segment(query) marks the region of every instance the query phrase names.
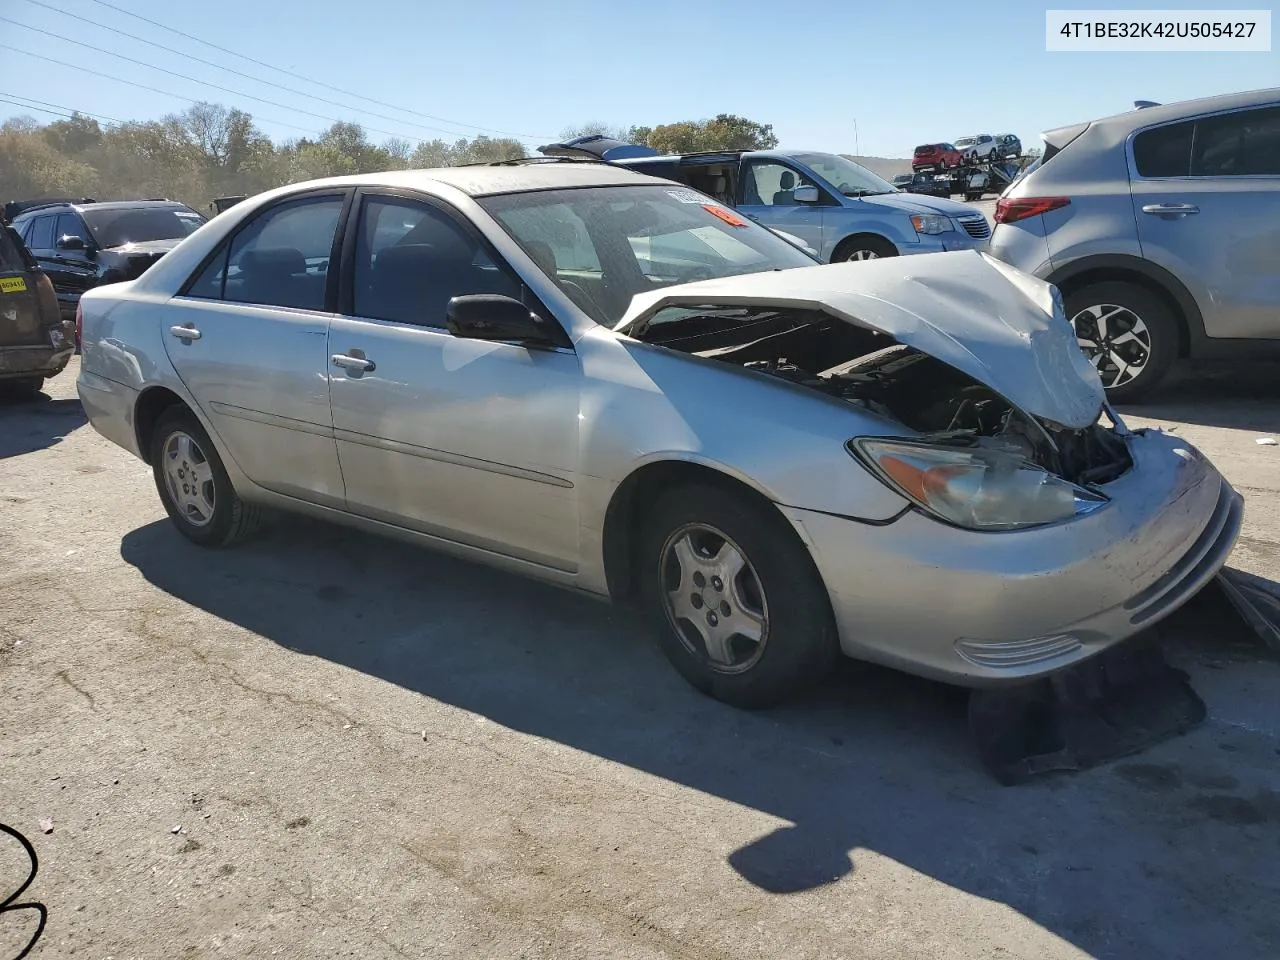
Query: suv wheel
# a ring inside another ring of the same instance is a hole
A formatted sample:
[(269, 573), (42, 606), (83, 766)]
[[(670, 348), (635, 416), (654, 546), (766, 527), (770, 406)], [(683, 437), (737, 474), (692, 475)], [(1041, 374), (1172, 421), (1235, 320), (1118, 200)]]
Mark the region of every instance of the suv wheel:
[(861, 261), (896, 256), (898, 252), (895, 246), (890, 242), (882, 237), (871, 235), (849, 237), (838, 246), (832, 257), (832, 262)]
[(1117, 402), (1128, 402), (1148, 397), (1173, 365), (1178, 353), (1178, 323), (1168, 305), (1158, 296), (1138, 285), (1120, 281), (1109, 281), (1090, 285), (1073, 292), (1065, 298), (1065, 305), (1080, 346), (1097, 370), (1109, 398)]

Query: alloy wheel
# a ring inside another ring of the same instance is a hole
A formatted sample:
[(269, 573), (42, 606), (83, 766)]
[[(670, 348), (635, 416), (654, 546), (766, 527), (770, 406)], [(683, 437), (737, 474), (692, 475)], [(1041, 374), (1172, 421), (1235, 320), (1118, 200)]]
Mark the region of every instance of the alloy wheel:
[(1133, 381), (1143, 373), (1150, 359), (1152, 346), (1150, 331), (1142, 318), (1129, 308), (1113, 304), (1100, 304), (1080, 310), (1071, 320), (1078, 343), (1099, 374), (1105, 389), (1112, 389)]
[(867, 249), (858, 249), (851, 252), (847, 259), (849, 261), (862, 261), (878, 259), (880, 255), (873, 250)]
[(212, 521), (215, 509), (216, 495), (212, 468), (198, 442), (185, 432), (176, 431), (167, 438), (163, 451), (163, 473), (170, 498), (175, 508), (185, 521), (196, 527), (204, 527)]
[(707, 524), (693, 523), (679, 527), (665, 541), (660, 558), (664, 606), (668, 622), (685, 646), (696, 655), (705, 656), (711, 669), (721, 673), (741, 673), (753, 667), (763, 654), (769, 635), (769, 609), (759, 577), (740, 547), (721, 531)]

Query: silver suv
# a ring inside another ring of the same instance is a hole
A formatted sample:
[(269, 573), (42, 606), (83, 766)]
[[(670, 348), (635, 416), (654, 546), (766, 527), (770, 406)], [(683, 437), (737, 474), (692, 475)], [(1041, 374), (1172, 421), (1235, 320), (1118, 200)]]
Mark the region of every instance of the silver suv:
[(1125, 402), (1148, 395), (1178, 359), (1280, 356), (1280, 88), (1139, 108), (1107, 118), (1046, 132), (1042, 158), (1011, 185), (998, 202), (990, 251), (997, 257), (1059, 287), (1081, 346), (1098, 370), (1111, 398)]

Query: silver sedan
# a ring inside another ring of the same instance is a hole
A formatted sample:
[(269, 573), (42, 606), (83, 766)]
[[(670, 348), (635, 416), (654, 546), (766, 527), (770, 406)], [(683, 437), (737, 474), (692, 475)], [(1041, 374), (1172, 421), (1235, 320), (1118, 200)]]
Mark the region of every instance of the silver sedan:
[(1129, 432), (1106, 405), (1098, 377), (1079, 350), (1054, 288), (974, 251), (823, 266), (779, 236), (693, 190), (599, 163), (529, 163), (390, 173), (292, 185), (243, 202), (203, 226), (139, 279), (94, 290), (81, 300), (83, 358), (78, 389), (93, 427), (152, 466), (159, 495), (177, 530), (196, 544), (221, 548), (251, 533), (264, 507), (296, 511), (415, 541), (642, 609), (675, 667), (699, 689), (742, 707), (776, 703), (825, 671), (838, 653), (965, 685), (1023, 681), (1078, 663), (1161, 619), (1190, 598), (1223, 564), (1240, 529), (1241, 499), (1193, 446), (1155, 431)]

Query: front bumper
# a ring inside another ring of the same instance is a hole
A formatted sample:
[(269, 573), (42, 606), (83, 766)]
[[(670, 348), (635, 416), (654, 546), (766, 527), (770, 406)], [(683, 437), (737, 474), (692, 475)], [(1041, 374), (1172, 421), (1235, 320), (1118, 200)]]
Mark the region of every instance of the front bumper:
[(1216, 575), (1234, 546), (1242, 522), (1242, 498), (1198, 452), (1175, 437), (1148, 431), (1128, 438), (1134, 469), (1102, 489), (1112, 501), (1092, 514), (1067, 523), (1019, 531), (981, 533), (949, 527), (913, 509), (888, 525), (877, 526), (790, 507), (782, 509), (809, 545), (830, 595), (843, 649), (848, 655), (963, 686), (985, 686), (1036, 679), (1086, 659), (1151, 626), (1186, 602)]

